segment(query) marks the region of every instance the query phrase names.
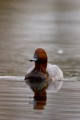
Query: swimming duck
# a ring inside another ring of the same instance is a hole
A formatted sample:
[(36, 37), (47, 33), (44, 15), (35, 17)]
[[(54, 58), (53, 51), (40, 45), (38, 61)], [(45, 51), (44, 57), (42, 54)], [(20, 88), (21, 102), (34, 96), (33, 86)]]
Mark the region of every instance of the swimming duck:
[(34, 93), (34, 97), (41, 97), (46, 96), (46, 91), (52, 84), (53, 89), (53, 93), (54, 92), (58, 91), (61, 87), (63, 82), (62, 80), (63, 76), (63, 73), (61, 69), (56, 65), (51, 65), (53, 64), (48, 63), (48, 59), (47, 54), (45, 50), (41, 48), (37, 48), (35, 51), (34, 55), (32, 59), (29, 61), (34, 61), (35, 63), (35, 65), (33, 66), (28, 70), (26, 75), (25, 78), (26, 83), (28, 84)]

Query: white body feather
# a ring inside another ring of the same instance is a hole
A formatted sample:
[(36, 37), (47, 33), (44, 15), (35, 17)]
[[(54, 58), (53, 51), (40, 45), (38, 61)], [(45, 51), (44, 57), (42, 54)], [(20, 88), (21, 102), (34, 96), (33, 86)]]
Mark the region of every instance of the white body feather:
[(62, 78), (63, 80), (63, 73), (61, 69), (56, 65), (48, 64), (47, 67), (47, 71), (52, 80), (48, 88), (48, 90), (52, 90), (53, 93), (54, 91), (54, 93), (60, 90), (61, 86), (62, 87), (63, 82)]

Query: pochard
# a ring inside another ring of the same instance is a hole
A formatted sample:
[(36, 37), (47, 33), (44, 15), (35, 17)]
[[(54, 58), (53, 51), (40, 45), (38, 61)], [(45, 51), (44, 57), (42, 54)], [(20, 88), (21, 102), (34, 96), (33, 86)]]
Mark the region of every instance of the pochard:
[(45, 50), (41, 48), (37, 48), (39, 49), (36, 49), (33, 57), (30, 61), (34, 61), (35, 63), (35, 65), (34, 65), (28, 70), (26, 75), (25, 78), (26, 83), (27, 83), (34, 93), (34, 97), (37, 96), (45, 96), (46, 94), (46, 90), (50, 88), (51, 86), (52, 92), (57, 92), (61, 87), (63, 82), (62, 78), (63, 80), (63, 73), (61, 69), (56, 65), (51, 65), (53, 64), (48, 63), (48, 59), (47, 54)]

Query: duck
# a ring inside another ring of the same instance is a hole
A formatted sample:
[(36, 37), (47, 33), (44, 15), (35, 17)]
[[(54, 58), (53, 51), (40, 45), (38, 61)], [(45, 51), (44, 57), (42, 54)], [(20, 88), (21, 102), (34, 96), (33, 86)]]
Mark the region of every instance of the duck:
[(27, 71), (27, 73), (25, 77), (25, 81), (26, 83), (31, 89), (34, 93), (34, 98), (40, 98), (42, 99), (45, 95), (46, 97), (46, 93), (47, 89), (49, 89), (51, 87), (53, 92), (58, 92), (56, 91), (60, 90), (61, 87), (63, 83), (63, 73), (61, 69), (56, 65), (48, 63), (48, 57), (46, 51), (42, 48), (37, 48), (35, 51), (32, 59), (30, 59), (31, 63), (33, 60), (35, 63), (34, 65), (30, 67)]

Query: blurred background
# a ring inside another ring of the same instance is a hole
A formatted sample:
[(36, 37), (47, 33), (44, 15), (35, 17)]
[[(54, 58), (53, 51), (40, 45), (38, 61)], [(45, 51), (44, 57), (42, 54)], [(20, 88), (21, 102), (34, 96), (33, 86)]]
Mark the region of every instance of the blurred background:
[(47, 52), (49, 57), (48, 61), (54, 64), (57, 64), (63, 69), (65, 76), (73, 76), (77, 75), (80, 76), (80, 1), (78, 0), (66, 0), (68, 1), (62, 0), (13, 0), (0, 0), (0, 75), (25, 75), (27, 68), (33, 64), (29, 62), (29, 60), (33, 55), (34, 52), (36, 48), (40, 47), (44, 48)]
[[(41, 111), (36, 111), (32, 110), (32, 106), (33, 106), (32, 102), (33, 98), (31, 98), (33, 95), (32, 91), (26, 86), (25, 82), (20, 80), (20, 81), (15, 78), (14, 82), (13, 80), (9, 78), (9, 80), (2, 79), (2, 77), (0, 77), (0, 119), (3, 120), (39, 120), (53, 120), (53, 118), (56, 120), (63, 120), (61, 119), (70, 120), (79, 120), (80, 118), (80, 85), (79, 81), (76, 80), (80, 79), (80, 0), (0, 0), (0, 76), (25, 76), (27, 70), (30, 66), (34, 64), (29, 61), (29, 60), (33, 55), (36, 48), (41, 47), (45, 49), (48, 55), (48, 61), (53, 64), (57, 64), (62, 70), (65, 78), (71, 78), (77, 81), (78, 82), (71, 81), (73, 82), (64, 82), (64, 84), (62, 88), (58, 93), (54, 94), (52, 93), (48, 94), (48, 99), (47, 103), (46, 108), (43, 112)], [(44, 105), (40, 106), (37, 106), (40, 108)], [(37, 108), (35, 106), (35, 104), (33, 108)]]

